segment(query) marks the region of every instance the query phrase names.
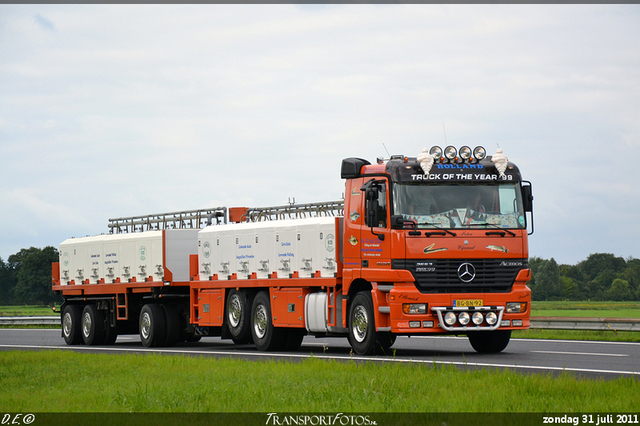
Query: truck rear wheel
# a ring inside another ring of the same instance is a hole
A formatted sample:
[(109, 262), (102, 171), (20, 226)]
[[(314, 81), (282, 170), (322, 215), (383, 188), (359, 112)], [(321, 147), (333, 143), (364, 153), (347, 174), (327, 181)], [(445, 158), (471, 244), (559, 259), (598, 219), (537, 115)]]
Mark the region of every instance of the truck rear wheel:
[(69, 345), (76, 345), (82, 343), (81, 316), (82, 318), (82, 307), (78, 305), (67, 305), (64, 309), (62, 315), (62, 332), (65, 342)]
[(285, 330), (274, 327), (272, 322), (271, 309), (269, 301), (269, 296), (267, 292), (261, 291), (255, 297), (252, 305), (251, 316), (251, 331), (254, 343), (257, 348), (262, 351), (274, 351), (282, 349), (284, 347), (286, 336)]
[(168, 347), (175, 346), (179, 340), (181, 336), (180, 317), (177, 309), (175, 305), (166, 305), (162, 305), (165, 321), (165, 340), (163, 345)]
[(511, 334), (511, 330), (502, 330), (500, 331), (483, 331), (471, 333), (468, 334), (469, 341), (472, 347), (479, 353), (495, 353), (500, 352), (506, 348), (509, 343)]
[(163, 345), (165, 342), (165, 319), (163, 310), (158, 304), (145, 304), (141, 310), (139, 322), (140, 336), (143, 346), (148, 347), (157, 347)]
[(245, 344), (252, 342), (251, 323), (251, 312), (253, 301), (253, 294), (247, 291), (242, 291), (234, 289), (230, 290), (225, 308), (227, 326), (231, 335), (233, 341), (237, 344)]
[(103, 313), (96, 308), (94, 304), (88, 304), (83, 308), (81, 322), (82, 334), (82, 338), (86, 346), (87, 345), (96, 345), (103, 344), (105, 340), (105, 322)]

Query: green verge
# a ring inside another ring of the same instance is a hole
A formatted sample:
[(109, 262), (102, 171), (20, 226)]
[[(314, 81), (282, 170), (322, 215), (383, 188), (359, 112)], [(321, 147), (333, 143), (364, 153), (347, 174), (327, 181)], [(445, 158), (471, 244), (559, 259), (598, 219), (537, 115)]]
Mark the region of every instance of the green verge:
[(581, 379), (569, 374), (523, 374), (505, 370), (461, 370), (452, 366), (343, 362), (313, 358), (299, 362), (234, 360), (184, 356), (91, 354), (68, 351), (0, 351), (0, 399), (4, 412), (298, 412), (497, 412), (637, 412), (637, 396), (640, 392), (640, 381), (633, 378), (606, 380)]
[(60, 304), (55, 305), (57, 312), (54, 312), (51, 307), (47, 306), (39, 305), (20, 305), (0, 306), (0, 316), (60, 316)]
[(601, 318), (640, 318), (640, 302), (590, 302), (592, 301), (572, 302), (555, 301), (551, 302), (532, 302), (532, 316), (586, 317)]

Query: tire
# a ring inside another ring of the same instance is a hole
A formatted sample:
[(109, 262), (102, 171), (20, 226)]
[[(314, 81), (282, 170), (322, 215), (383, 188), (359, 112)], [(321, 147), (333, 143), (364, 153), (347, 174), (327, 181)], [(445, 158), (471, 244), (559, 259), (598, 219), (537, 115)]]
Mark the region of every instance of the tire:
[(268, 293), (263, 291), (258, 293), (255, 297), (252, 305), (251, 314), (251, 330), (253, 341), (258, 350), (263, 351), (273, 351), (280, 350), (285, 346), (286, 334), (285, 330), (273, 326), (269, 297)]
[(252, 342), (251, 323), (251, 311), (254, 297), (253, 294), (247, 291), (241, 291), (233, 289), (229, 292), (225, 308), (225, 318), (232, 340), (237, 344), (245, 344)]
[(356, 294), (352, 302), (349, 310), (348, 325), (348, 339), (354, 351), (360, 355), (386, 354), (391, 346), (395, 343), (396, 336), (389, 332), (376, 332), (375, 317), (371, 293), (368, 291), (363, 291)]
[(372, 355), (375, 351), (375, 322), (373, 310), (373, 303), (370, 293), (366, 292), (358, 292), (354, 298), (349, 309), (348, 326), (348, 335), (349, 341), (354, 351), (360, 355)]
[(141, 341), (144, 347), (158, 347), (164, 344), (166, 335), (165, 320), (163, 309), (158, 304), (145, 304), (140, 312), (139, 323), (139, 329)]
[(397, 336), (389, 332), (376, 332), (376, 342), (377, 348), (375, 349), (380, 351), (380, 353), (387, 354), (392, 345), (394, 344)]
[(105, 316), (105, 329), (104, 344), (107, 345), (113, 345), (115, 342), (117, 338), (118, 334), (118, 330), (117, 326), (115, 327), (111, 327), (110, 322), (108, 316)]
[(165, 329), (166, 331), (163, 346), (171, 347), (176, 345), (176, 343), (180, 340), (181, 334), (180, 315), (179, 317), (178, 311), (175, 305), (162, 305), (163, 312), (165, 321)]
[(295, 351), (300, 348), (301, 344), (306, 333), (306, 329), (295, 328), (291, 328), (286, 330), (286, 335), (285, 342), (283, 348), (284, 351)]
[(470, 333), (468, 334), (469, 342), (476, 352), (481, 353), (497, 353), (503, 351), (509, 343), (511, 334), (511, 330), (504, 330), (500, 331), (485, 331)]
[(90, 304), (85, 306), (82, 312), (81, 323), (82, 339), (86, 345), (100, 345), (105, 343), (105, 322), (103, 313), (96, 308), (94, 304)]
[(76, 345), (82, 343), (81, 317), (83, 308), (79, 305), (66, 305), (61, 316), (62, 335), (67, 345)]

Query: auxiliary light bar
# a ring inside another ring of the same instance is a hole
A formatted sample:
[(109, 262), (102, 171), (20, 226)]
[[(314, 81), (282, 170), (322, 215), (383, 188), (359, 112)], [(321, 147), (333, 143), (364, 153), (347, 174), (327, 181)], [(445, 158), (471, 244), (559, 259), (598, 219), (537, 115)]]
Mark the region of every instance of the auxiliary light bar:
[(454, 163), (476, 163), (482, 160), (486, 157), (486, 150), (481, 146), (476, 146), (473, 150), (468, 146), (463, 146), (458, 150), (453, 146), (448, 146), (443, 150), (438, 146), (434, 146), (430, 148), (429, 153), (433, 157), (435, 162), (443, 163), (447, 162)]

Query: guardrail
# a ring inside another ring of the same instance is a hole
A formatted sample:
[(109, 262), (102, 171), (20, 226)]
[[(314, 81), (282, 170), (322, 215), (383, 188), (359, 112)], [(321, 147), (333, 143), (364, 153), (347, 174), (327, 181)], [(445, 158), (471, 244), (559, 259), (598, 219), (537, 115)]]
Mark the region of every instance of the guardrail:
[(605, 331), (640, 331), (640, 319), (603, 318), (580, 318), (558, 317), (531, 317), (531, 328), (536, 329), (580, 330)]
[[(600, 318), (579, 318), (557, 317), (531, 317), (531, 329), (538, 329), (579, 330), (606, 331), (640, 331), (640, 319)], [(12, 317), (0, 317), (0, 325), (60, 325), (60, 316), (14, 316)]]
[(14, 316), (0, 317), (0, 325), (60, 325), (61, 321), (60, 316)]

